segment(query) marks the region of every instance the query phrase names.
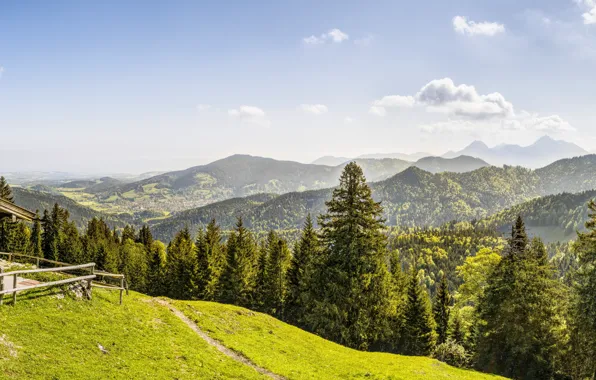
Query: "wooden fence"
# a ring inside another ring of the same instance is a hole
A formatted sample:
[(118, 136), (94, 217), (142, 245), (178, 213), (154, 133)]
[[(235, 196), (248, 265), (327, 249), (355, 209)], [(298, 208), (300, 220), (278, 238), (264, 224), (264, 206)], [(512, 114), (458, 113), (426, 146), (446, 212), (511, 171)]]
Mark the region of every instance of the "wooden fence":
[[(88, 281), (87, 292), (88, 297), (91, 298), (92, 290), (91, 286), (111, 290), (116, 290), (120, 291), (120, 304), (122, 304), (124, 291), (128, 296), (128, 286), (124, 274), (116, 274), (95, 270), (95, 263), (91, 263), (76, 265), (23, 254), (0, 252), (0, 256), (8, 256), (8, 261), (11, 262), (18, 258), (22, 261), (28, 261), (36, 263), (37, 269), (19, 270), (8, 272), (3, 272), (3, 268), (0, 268), (0, 305), (2, 305), (4, 294), (13, 294), (13, 306), (16, 302), (17, 293), (23, 291), (60, 285), (77, 282), (85, 280)], [(54, 273), (58, 273), (89, 269), (89, 274), (81, 276), (19, 287), (17, 279), (19, 275), (50, 272)], [(13, 276), (13, 288), (4, 290), (5, 277)], [(58, 267), (46, 268), (39, 268), (41, 263), (47, 263)], [(115, 285), (105, 281), (106, 278), (111, 279), (116, 279), (120, 284)], [(100, 277), (102, 281), (92, 281)]]

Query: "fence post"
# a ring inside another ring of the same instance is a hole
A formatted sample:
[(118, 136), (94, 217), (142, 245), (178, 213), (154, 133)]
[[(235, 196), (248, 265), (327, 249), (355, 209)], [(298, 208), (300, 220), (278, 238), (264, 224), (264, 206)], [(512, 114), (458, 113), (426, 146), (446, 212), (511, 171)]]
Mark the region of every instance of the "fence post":
[[(91, 301), (92, 297), (92, 279), (89, 279), (87, 284), (88, 286), (88, 292), (89, 298)], [(89, 274), (94, 274), (95, 270), (95, 264), (94, 264), (90, 267), (91, 273)]]
[(38, 256), (36, 259), (36, 264), (37, 268), (41, 267), (39, 266), (40, 264), (40, 260)]
[[(4, 276), (3, 276), (1, 277), (0, 278), (0, 292), (4, 290)], [(0, 305), (4, 304), (3, 303), (4, 294), (0, 295)], [(4, 271), (4, 268), (0, 267), (0, 273), (1, 275)]]
[(13, 279), (13, 306), (16, 305), (17, 293), (17, 291), (16, 290), (18, 285), (17, 280), (17, 274), (14, 274)]
[(120, 283), (121, 281), (120, 292), (120, 305), (122, 305), (123, 301), (124, 282), (124, 277), (122, 277)]

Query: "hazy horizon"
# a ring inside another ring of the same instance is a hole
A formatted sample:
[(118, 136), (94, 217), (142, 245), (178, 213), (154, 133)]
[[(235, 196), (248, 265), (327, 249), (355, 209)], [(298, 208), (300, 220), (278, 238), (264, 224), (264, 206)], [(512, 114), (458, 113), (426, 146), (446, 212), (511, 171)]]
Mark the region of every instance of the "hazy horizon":
[(596, 20), (591, 18), (593, 2), (573, 0), (535, 2), (506, 0), (498, 3), (462, 1), (423, 3), (380, 1), (374, 5), (337, 2), (285, 2), (281, 4), (233, 2), (201, 3), (180, 1), (161, 4), (68, 1), (30, 5), (20, 2), (0, 4), (0, 32), (5, 36), (0, 53), (0, 133), (5, 142), (0, 149), (0, 171), (55, 171), (108, 173), (136, 173), (182, 169), (240, 153), (308, 163), (325, 155), (353, 157), (363, 154), (397, 152), (427, 152), (435, 156), (464, 147), (474, 140), (481, 140), (492, 146), (504, 143), (528, 145), (544, 134), (578, 144), (590, 152), (596, 148), (596, 133), (593, 127), (593, 68), (596, 61)]

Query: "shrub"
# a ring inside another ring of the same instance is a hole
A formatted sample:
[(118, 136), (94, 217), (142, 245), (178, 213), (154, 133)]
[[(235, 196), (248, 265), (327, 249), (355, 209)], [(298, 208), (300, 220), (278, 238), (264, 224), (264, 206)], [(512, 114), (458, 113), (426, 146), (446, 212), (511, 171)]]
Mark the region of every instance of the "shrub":
[(432, 357), (438, 360), (446, 363), (455, 367), (464, 368), (468, 366), (470, 358), (464, 347), (459, 344), (452, 339), (448, 339), (445, 343), (438, 345), (433, 352)]

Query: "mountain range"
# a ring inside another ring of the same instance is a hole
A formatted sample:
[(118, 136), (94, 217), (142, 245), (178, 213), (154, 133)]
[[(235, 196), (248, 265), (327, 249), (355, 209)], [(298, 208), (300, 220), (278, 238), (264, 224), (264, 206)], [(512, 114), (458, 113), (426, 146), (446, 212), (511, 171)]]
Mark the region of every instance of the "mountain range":
[[(513, 206), (541, 197), (565, 192), (576, 193), (596, 189), (596, 154), (557, 162), (538, 170), (507, 166), (502, 168), (490, 166), (464, 173), (447, 172), (434, 174), (415, 167), (410, 167), (388, 179), (371, 184), (374, 198), (383, 204), (387, 225), (412, 226), (437, 226), (453, 220), (482, 220)], [(242, 216), (247, 225), (259, 230), (300, 228), (308, 212), (315, 216), (325, 211), (325, 202), (331, 197), (332, 188), (311, 191), (293, 192), (280, 195), (271, 194), (233, 199), (177, 213), (170, 218), (153, 225), (156, 236), (166, 240), (172, 237), (174, 233), (187, 225), (193, 230), (215, 218), (226, 229), (233, 228), (236, 216)], [(561, 177), (559, 173), (569, 173)]]
[[(564, 158), (570, 158), (589, 154), (589, 152), (577, 145), (572, 143), (560, 140), (556, 140), (548, 136), (543, 136), (532, 144), (528, 146), (523, 146), (512, 144), (502, 144), (491, 148), (482, 141), (475, 141), (463, 149), (458, 151), (450, 151), (440, 156), (449, 159), (461, 156), (469, 156), (481, 159), (492, 165), (499, 166), (505, 165), (520, 166), (531, 168), (536, 168), (543, 167), (551, 163)], [(393, 158), (414, 162), (433, 155), (420, 152), (411, 154), (395, 153), (382, 154), (382, 153), (360, 155), (356, 158), (372, 158), (376, 159)], [(313, 164), (334, 166), (355, 159), (344, 157), (325, 156), (313, 161)]]
[[(61, 185), (65, 187), (72, 188), (88, 185), (83, 191), (92, 194), (99, 203), (115, 204), (124, 211), (137, 212), (146, 210), (176, 212), (232, 198), (262, 193), (284, 194), (290, 192), (330, 188), (338, 184), (339, 177), (346, 163), (335, 166), (316, 165), (245, 155), (234, 155), (205, 165), (193, 167), (185, 170), (166, 173), (139, 181), (127, 183), (105, 178), (99, 181), (77, 181)], [(371, 182), (385, 180), (413, 165), (434, 173), (446, 171), (459, 172), (469, 171), (488, 166), (486, 162), (476, 158), (463, 156), (447, 159), (438, 157), (424, 158), (415, 163), (397, 159), (354, 159), (362, 167), (367, 178)]]
[(589, 154), (589, 152), (575, 144), (560, 140), (556, 140), (548, 136), (544, 136), (529, 146), (524, 146), (508, 144), (502, 144), (491, 148), (481, 141), (475, 141), (462, 150), (455, 152), (448, 152), (442, 156), (445, 158), (451, 158), (463, 155), (467, 155), (479, 158), (484, 160), (492, 165), (500, 166), (505, 165), (517, 165), (532, 168), (539, 168), (561, 159), (585, 155)]

